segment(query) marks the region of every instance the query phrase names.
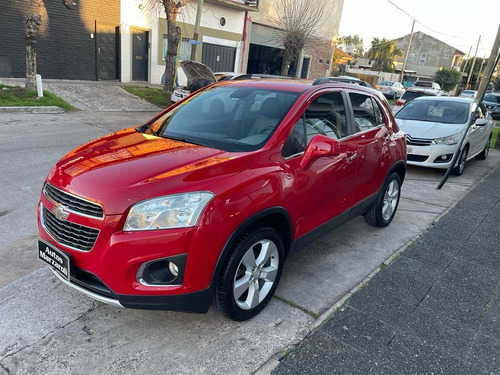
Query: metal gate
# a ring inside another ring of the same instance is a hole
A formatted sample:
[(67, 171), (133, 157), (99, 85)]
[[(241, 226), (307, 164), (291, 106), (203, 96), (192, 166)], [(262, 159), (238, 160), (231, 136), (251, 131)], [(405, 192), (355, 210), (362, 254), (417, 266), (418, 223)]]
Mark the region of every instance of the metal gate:
[(98, 70), (97, 68), (98, 75), (97, 80), (114, 80), (118, 79), (118, 60), (117, 58), (118, 54), (117, 45), (118, 37), (117, 39), (118, 32), (117, 27), (108, 25), (98, 24), (96, 36), (97, 40), (97, 60)]
[(132, 29), (132, 81), (148, 81), (148, 68), (149, 64), (148, 59), (149, 35), (149, 31), (142, 30), (138, 29)]
[(211, 44), (203, 43), (202, 54), (202, 63), (206, 65), (214, 72), (233, 72), (235, 67), (235, 63), (236, 47), (229, 47)]

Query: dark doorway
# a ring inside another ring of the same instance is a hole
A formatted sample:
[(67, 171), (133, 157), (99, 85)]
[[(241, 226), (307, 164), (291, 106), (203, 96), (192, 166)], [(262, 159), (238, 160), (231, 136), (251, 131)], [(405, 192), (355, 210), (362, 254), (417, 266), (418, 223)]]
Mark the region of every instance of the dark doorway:
[(251, 43), (249, 50), (249, 58), (248, 62), (247, 73), (271, 74), (276, 75), (281, 75), (282, 62), (281, 51), (279, 48), (275, 48)]
[(235, 61), (236, 47), (229, 47), (211, 44), (203, 43), (202, 54), (202, 63), (206, 65), (214, 72), (233, 72), (235, 67)]
[(308, 77), (308, 75), (310, 63), (311, 58), (309, 57), (304, 57), (303, 59), (301, 73), (300, 78), (307, 79)]
[(132, 29), (132, 36), (133, 40), (132, 45), (132, 81), (148, 81), (148, 58), (149, 36), (149, 31), (142, 30), (136, 29)]
[(118, 79), (118, 34), (117, 27), (113, 26), (98, 24), (97, 27), (97, 80), (114, 80)]

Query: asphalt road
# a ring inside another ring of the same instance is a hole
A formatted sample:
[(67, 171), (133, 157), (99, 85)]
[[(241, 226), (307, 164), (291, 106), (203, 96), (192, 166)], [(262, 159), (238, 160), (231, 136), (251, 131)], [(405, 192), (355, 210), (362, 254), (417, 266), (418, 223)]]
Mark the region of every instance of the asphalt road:
[(463, 176), (450, 178), (441, 191), (435, 189), (444, 172), (410, 167), (402, 191), (402, 198), (396, 217), (389, 227), (382, 229), (368, 226), (360, 217), (330, 233), (294, 255), (286, 265), (276, 296), (261, 314), (248, 322), (238, 323), (229, 321), (213, 309), (204, 315), (157, 311), (121, 310), (93, 301), (62, 285), (36, 257), (36, 206), (45, 175), (56, 161), (74, 147), (111, 131), (140, 124), (155, 112), (143, 112), (79, 112), (55, 115), (0, 114), (0, 190), (3, 194), (0, 205), (0, 336), (0, 374), (103, 374), (111, 373), (130, 374), (152, 373), (183, 374), (236, 374), (268, 373), (290, 345), (297, 344), (335, 309), (339, 301), (361, 285), (385, 261), (410, 243), (459, 200), (500, 162), (500, 152), (492, 149), (487, 161), (470, 161)]

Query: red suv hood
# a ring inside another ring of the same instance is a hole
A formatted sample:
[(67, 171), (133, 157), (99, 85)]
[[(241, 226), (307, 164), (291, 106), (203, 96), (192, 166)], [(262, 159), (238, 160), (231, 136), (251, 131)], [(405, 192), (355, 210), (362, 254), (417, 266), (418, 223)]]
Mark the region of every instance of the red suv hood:
[(140, 133), (133, 129), (126, 129), (100, 138), (82, 146), (69, 153), (58, 162), (48, 175), (48, 181), (55, 186), (72, 193), (103, 204), (106, 214), (120, 214), (137, 201), (168, 194), (207, 190), (210, 185), (248, 168), (251, 160), (251, 153), (230, 153), (223, 151)]

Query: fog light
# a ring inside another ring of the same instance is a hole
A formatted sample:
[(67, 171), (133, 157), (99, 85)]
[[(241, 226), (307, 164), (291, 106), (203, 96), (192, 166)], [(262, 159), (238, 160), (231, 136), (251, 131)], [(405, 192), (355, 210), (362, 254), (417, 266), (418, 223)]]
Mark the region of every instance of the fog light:
[(179, 273), (179, 270), (176, 264), (172, 262), (169, 262), (169, 270), (173, 276), (177, 277)]
[(447, 160), (447, 155), (442, 155), (441, 158), (443, 160)]

